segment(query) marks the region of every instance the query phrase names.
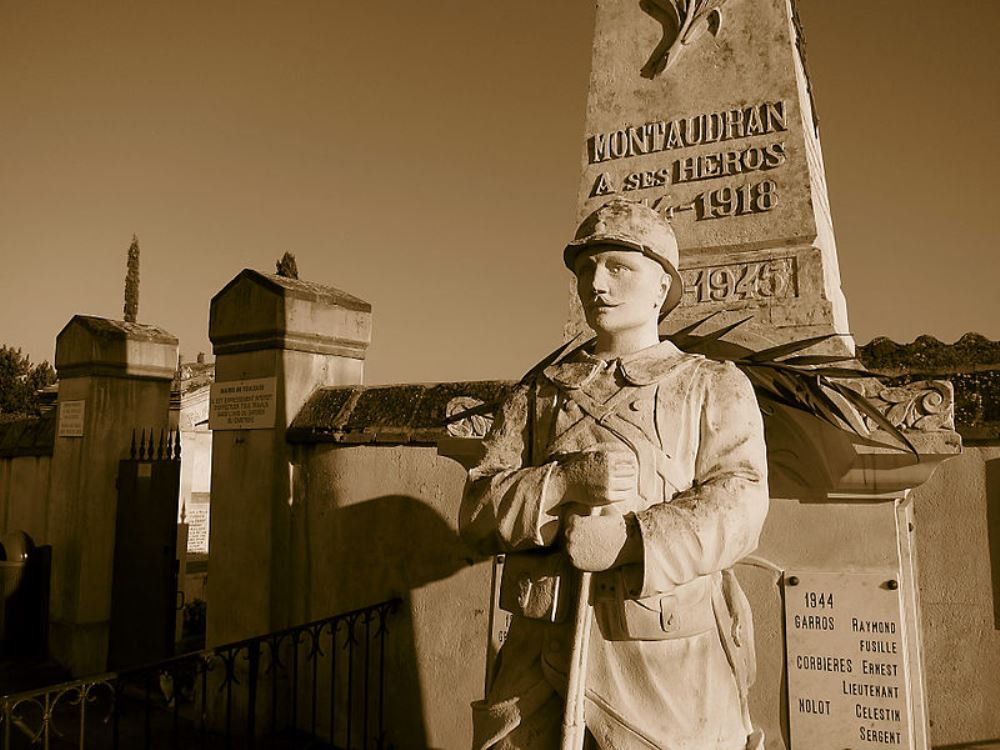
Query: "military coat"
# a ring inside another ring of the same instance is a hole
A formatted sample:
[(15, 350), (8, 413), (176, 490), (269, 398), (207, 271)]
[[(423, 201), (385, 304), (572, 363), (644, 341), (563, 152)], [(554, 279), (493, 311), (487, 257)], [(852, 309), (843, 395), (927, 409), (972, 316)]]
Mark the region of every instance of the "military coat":
[(753, 676), (752, 630), (748, 605), (730, 569), (755, 548), (768, 507), (765, 446), (760, 412), (750, 383), (735, 366), (682, 352), (667, 341), (608, 362), (580, 351), (545, 368), (535, 381), (518, 387), (503, 404), (486, 439), (484, 457), (469, 473), (458, 520), (463, 538), (484, 553), (508, 553), (504, 584), (514, 616), (487, 699), (474, 704), (474, 748), (556, 748), (572, 640), (571, 623), (560, 620), (559, 603), (568, 588), (560, 536), (560, 513), (549, 490), (558, 464), (572, 453), (611, 447), (633, 451), (639, 465), (637, 491), (630, 501), (613, 505), (613, 512), (634, 515), (633, 527), (642, 535), (642, 562), (593, 576), (594, 625), (588, 659), (586, 721), (599, 746), (606, 749), (738, 750), (759, 745), (761, 737), (751, 729), (745, 695)]

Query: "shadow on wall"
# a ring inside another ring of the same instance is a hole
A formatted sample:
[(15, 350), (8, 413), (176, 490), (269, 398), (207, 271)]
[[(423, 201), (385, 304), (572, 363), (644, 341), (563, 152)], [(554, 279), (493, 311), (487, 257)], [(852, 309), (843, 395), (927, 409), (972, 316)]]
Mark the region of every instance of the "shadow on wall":
[(768, 750), (785, 750), (790, 746), (787, 709), (787, 688), (784, 631), (784, 591), (780, 572), (748, 559), (737, 564), (736, 569), (738, 577), (751, 604), (757, 666), (756, 679), (750, 691), (750, 715), (755, 728), (763, 730)]
[[(459, 686), (429, 684), (428, 675), (441, 672), (433, 660), (473, 661), (457, 643), (448, 650), (451, 631), (459, 635), (463, 625), (451, 620), (457, 593), (446, 587), (426, 596), (414, 594), (429, 584), (446, 580), (479, 560), (460, 539), (453, 525), (423, 500), (407, 495), (386, 495), (342, 507), (311, 501), (306, 513), (309, 528), (306, 570), (313, 580), (305, 589), (312, 601), (306, 603), (312, 617), (322, 612), (346, 611), (397, 596), (404, 600), (399, 614), (391, 619), (385, 654), (385, 726), (391, 743), (401, 748), (428, 748), (427, 716), (428, 691), (450, 691)], [(379, 655), (372, 655), (374, 665)]]
[(987, 527), (991, 572), (994, 621), (994, 628), (1000, 630), (1000, 459), (992, 459), (985, 462), (986, 501), (987, 519)]
[(352, 577), (362, 577), (372, 589), (398, 595), (447, 578), (477, 561), (470, 549), (461, 541), (453, 524), (445, 520), (438, 511), (419, 498), (405, 495), (387, 495), (332, 510), (334, 517), (330, 519), (328, 542), (349, 555), (346, 559), (349, 563)]

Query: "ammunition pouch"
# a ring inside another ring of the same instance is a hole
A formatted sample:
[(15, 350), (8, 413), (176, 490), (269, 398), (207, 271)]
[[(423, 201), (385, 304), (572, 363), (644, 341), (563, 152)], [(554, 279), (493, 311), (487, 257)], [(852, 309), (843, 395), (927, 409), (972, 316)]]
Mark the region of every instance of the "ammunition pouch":
[(715, 630), (717, 626), (710, 590), (713, 585), (711, 577), (700, 577), (665, 594), (658, 594), (638, 599), (626, 598), (621, 575), (616, 571), (595, 586), (595, 617), (603, 637), (609, 641), (635, 640), (650, 641), (684, 638)]
[(564, 622), (570, 610), (571, 583), (574, 579), (573, 569), (565, 553), (561, 551), (541, 550), (528, 552), (506, 554), (500, 590), (500, 608), (523, 617), (557, 623)]

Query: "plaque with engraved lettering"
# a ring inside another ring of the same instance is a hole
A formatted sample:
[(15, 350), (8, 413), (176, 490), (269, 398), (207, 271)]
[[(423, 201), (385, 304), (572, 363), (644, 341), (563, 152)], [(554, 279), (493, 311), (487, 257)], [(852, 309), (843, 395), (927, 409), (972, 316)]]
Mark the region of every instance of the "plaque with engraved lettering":
[(906, 653), (901, 623), (900, 594), (895, 575), (883, 573), (786, 572), (784, 583), (790, 740), (793, 750), (864, 750), (870, 748), (912, 748)]
[(86, 400), (70, 400), (59, 403), (58, 413), (58, 437), (80, 437), (84, 435), (86, 404)]
[(220, 382), (211, 385), (209, 424), (211, 430), (228, 430), (269, 429), (275, 427), (276, 413), (276, 377)]

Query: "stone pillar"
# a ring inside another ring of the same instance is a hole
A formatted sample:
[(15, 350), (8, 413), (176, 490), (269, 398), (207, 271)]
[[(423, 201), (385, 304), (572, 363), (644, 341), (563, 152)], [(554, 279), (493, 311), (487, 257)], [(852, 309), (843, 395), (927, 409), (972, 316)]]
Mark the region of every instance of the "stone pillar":
[[(209, 332), (216, 358), (216, 380), (212, 395), (212, 495), (210, 527), (207, 644), (215, 645), (291, 626), (292, 589), (303, 582), (294, 580), (293, 559), (292, 449), (286, 441), (286, 429), (311, 393), (320, 386), (361, 384), (363, 376), (363, 362), (371, 334), (371, 305), (332, 287), (247, 270), (243, 271), (212, 299)], [(263, 395), (261, 412), (253, 417), (222, 409), (228, 393), (238, 402), (241, 384), (246, 383)]]
[[(853, 355), (845, 300), (842, 292), (817, 121), (802, 54), (802, 36), (791, 0), (743, 2), (681, 3), (677, 0), (640, 3), (629, 0), (598, 0), (578, 203), (580, 219), (616, 195), (647, 203), (672, 221), (680, 247), (680, 268), (686, 291), (681, 305), (663, 324), (671, 332), (715, 313), (714, 327), (749, 317), (750, 321), (727, 338), (755, 349), (818, 335), (842, 334), (824, 344), (827, 351)], [(586, 327), (573, 289), (567, 331), (573, 333)], [(671, 21), (672, 13), (679, 15), (684, 31)]]
[(51, 656), (78, 676), (105, 670), (108, 642), (117, 501), (118, 460), (128, 457), (132, 429), (167, 429), (170, 387), (177, 363), (177, 338), (154, 326), (76, 315), (57, 336), (55, 363), (59, 380), (57, 425), (52, 461), (52, 478), (48, 511), (50, 539), (53, 549), (50, 630)]

